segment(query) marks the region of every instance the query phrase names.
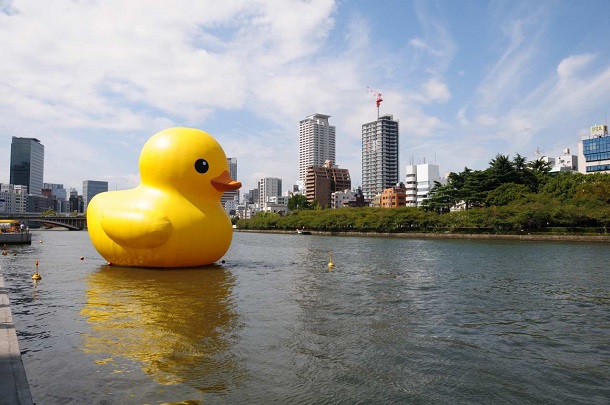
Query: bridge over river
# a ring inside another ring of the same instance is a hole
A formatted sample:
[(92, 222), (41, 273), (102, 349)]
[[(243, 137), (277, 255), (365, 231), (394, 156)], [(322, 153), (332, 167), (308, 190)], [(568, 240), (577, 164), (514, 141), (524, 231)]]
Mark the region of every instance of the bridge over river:
[(82, 216), (45, 216), (33, 214), (6, 214), (0, 216), (0, 219), (5, 219), (18, 220), (25, 224), (40, 223), (44, 225), (63, 227), (72, 230), (82, 230), (86, 228), (86, 217)]

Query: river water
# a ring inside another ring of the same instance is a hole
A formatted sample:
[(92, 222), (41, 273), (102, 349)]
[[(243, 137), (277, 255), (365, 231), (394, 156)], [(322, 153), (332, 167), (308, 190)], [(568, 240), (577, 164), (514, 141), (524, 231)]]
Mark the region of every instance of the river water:
[[(0, 270), (4, 277), (33, 398), (37, 404), (153, 404), (170, 403), (199, 404), (427, 404), (609, 404), (610, 397), (610, 246), (605, 244), (550, 242), (442, 240), (237, 233), (223, 264), (196, 269), (160, 270), (109, 267), (93, 248), (86, 232), (38, 231), (31, 246), (8, 247), (7, 255), (0, 257)], [(42, 280), (36, 283), (31, 280), (37, 259)], [(329, 252), (336, 266), (328, 271)]]

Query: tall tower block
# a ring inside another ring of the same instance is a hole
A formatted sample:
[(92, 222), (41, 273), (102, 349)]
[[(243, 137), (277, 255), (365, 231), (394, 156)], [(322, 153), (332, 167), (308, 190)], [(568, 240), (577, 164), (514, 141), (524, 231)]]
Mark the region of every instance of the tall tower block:
[(12, 137), (11, 150), (10, 173), (10, 184), (26, 186), (29, 194), (42, 196), (44, 168), (44, 147), (38, 139), (34, 138), (30, 138)]
[(336, 163), (336, 147), (335, 145), (336, 131), (334, 126), (330, 125), (328, 120), (331, 116), (316, 113), (307, 117), (299, 122), (299, 180), (301, 186), (305, 184), (307, 171), (308, 166), (323, 166), (327, 160)]
[(393, 115), (383, 115), (376, 120), (362, 125), (362, 190), (366, 201), (372, 201), (375, 195), (381, 193), (385, 188), (394, 187), (399, 181), (399, 123), (393, 119)]

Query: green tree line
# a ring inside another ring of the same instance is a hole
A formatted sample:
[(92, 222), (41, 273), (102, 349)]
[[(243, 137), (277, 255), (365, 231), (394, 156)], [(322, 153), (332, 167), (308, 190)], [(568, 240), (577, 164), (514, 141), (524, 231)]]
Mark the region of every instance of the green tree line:
[[(545, 232), (566, 233), (605, 233), (610, 225), (610, 174), (551, 173), (548, 164), (540, 159), (529, 162), (519, 154), (511, 160), (509, 156), (498, 154), (485, 170), (472, 170), (466, 167), (461, 173), (449, 173), (446, 185), (436, 184), (422, 207), (414, 208), (407, 207), (390, 209), (364, 207), (358, 208), (324, 209), (313, 203), (314, 209), (303, 203), (302, 196), (296, 196), (290, 215), (282, 216), (272, 213), (259, 213), (253, 219), (237, 221), (237, 227), (245, 229), (261, 229), (291, 230), (304, 227), (310, 230), (337, 232), (353, 231), (366, 232), (418, 232), (497, 233)], [(463, 210), (450, 210), (460, 205)]]

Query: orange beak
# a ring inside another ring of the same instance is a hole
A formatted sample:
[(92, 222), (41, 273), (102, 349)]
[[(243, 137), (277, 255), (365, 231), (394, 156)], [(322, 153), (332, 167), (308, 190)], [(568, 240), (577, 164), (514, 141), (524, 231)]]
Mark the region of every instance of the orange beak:
[(219, 191), (223, 192), (237, 190), (242, 186), (241, 182), (236, 181), (232, 179), (228, 171), (225, 170), (221, 175), (211, 180), (211, 184)]

